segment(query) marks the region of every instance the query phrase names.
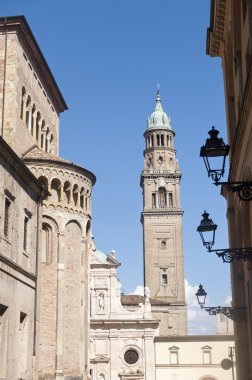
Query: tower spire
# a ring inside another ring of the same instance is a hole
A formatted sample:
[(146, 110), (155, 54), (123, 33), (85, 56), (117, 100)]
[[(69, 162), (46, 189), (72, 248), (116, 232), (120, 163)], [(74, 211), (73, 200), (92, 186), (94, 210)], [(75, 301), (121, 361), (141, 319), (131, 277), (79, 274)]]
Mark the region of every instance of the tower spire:
[(156, 96), (156, 102), (154, 111), (150, 116), (148, 119), (147, 128), (147, 130), (154, 129), (158, 129), (171, 130), (171, 121), (167, 114), (164, 112), (161, 101), (160, 90), (160, 86), (158, 85)]
[(161, 101), (160, 91), (160, 87), (158, 83), (157, 93), (156, 102), (155, 111), (162, 112), (164, 112), (163, 109)]

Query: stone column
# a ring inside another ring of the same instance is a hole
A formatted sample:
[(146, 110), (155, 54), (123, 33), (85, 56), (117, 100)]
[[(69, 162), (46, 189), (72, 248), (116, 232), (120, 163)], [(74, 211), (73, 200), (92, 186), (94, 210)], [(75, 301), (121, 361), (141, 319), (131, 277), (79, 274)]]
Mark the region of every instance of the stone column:
[(59, 198), (59, 202), (62, 202), (63, 200), (63, 185), (61, 185), (59, 191), (60, 195)]
[(41, 147), (41, 132), (42, 120), (39, 120), (38, 123), (39, 128), (38, 131), (38, 138), (37, 143), (38, 147)]
[(47, 146), (47, 152), (50, 152), (50, 139), (51, 135), (50, 132), (46, 134)]
[(89, 204), (89, 211), (91, 214), (92, 200), (91, 195), (90, 193)]
[(71, 187), (69, 191), (70, 191), (69, 202), (69, 204), (73, 204), (74, 203), (73, 200), (73, 187)]
[(155, 351), (154, 340), (153, 335), (147, 332), (145, 332), (144, 348), (145, 350), (145, 380), (154, 380), (156, 379), (155, 372)]
[(89, 277), (89, 265), (87, 264), (88, 256), (86, 259), (85, 255), (87, 242), (87, 237), (82, 237), (81, 244), (81, 250), (80, 255), (81, 253), (81, 319), (80, 323), (81, 333), (81, 361), (80, 365), (81, 369), (81, 373), (84, 375), (84, 379), (88, 379), (90, 357), (89, 359), (90, 341), (89, 337), (90, 333), (90, 305), (89, 294), (91, 294), (90, 290)]
[(32, 116), (32, 107), (33, 106), (29, 105), (28, 110), (29, 114), (28, 123), (28, 129), (31, 134), (31, 130)]
[(80, 207), (80, 192), (78, 189), (77, 194), (77, 205), (75, 206)]
[(56, 380), (62, 380), (64, 377), (63, 346), (64, 342), (63, 340), (64, 320), (64, 244), (65, 246), (64, 240), (65, 236), (63, 231), (59, 231), (58, 235), (59, 243), (58, 263), (57, 272), (57, 317), (56, 348)]
[(110, 378), (111, 380), (115, 380), (118, 379), (118, 374), (120, 370), (120, 362), (119, 353), (118, 340), (118, 336), (113, 336), (113, 335), (109, 337), (110, 349), (110, 359), (111, 357), (110, 364)]
[(36, 132), (36, 112), (33, 112), (32, 115), (32, 126), (33, 124), (32, 135), (34, 139)]

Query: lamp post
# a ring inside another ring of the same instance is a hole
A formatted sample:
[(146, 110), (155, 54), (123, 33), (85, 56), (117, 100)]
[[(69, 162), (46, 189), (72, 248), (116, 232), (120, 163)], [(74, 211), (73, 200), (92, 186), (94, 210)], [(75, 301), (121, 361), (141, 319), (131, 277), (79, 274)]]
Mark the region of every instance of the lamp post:
[(223, 262), (229, 263), (235, 260), (252, 260), (252, 247), (235, 248), (221, 249), (217, 249), (213, 250), (212, 248), (215, 242), (215, 232), (218, 226), (209, 218), (209, 214), (206, 211), (202, 214), (203, 218), (200, 224), (197, 228), (198, 233), (199, 232), (203, 245), (207, 247), (208, 252), (215, 252), (218, 256), (222, 258)]
[(233, 320), (245, 320), (246, 318), (246, 308), (244, 307), (224, 307), (220, 306), (214, 307), (204, 307), (207, 294), (204, 289), (202, 285), (200, 283), (198, 291), (195, 293), (196, 296), (199, 304), (201, 308), (206, 310), (209, 314), (209, 315), (213, 315), (222, 314), (229, 318)]
[(210, 137), (206, 139), (205, 145), (201, 146), (200, 155), (203, 159), (208, 173), (208, 177), (211, 177), (215, 185), (223, 185), (228, 187), (234, 192), (238, 192), (239, 199), (244, 201), (248, 201), (252, 200), (252, 181), (225, 182), (220, 182), (220, 178), (224, 176), (226, 159), (229, 153), (230, 147), (228, 144), (225, 144), (222, 138), (218, 137), (219, 131), (213, 127), (208, 133)]

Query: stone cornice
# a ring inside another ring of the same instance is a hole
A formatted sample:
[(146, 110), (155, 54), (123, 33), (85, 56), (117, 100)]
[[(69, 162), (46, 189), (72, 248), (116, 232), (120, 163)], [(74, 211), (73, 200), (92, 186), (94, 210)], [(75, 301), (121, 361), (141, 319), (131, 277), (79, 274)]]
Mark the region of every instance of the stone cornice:
[(153, 170), (148, 172), (146, 171), (142, 171), (141, 176), (144, 178), (151, 178), (149, 179), (162, 177), (165, 178), (172, 178), (176, 179), (179, 178), (179, 180), (182, 176), (182, 173), (179, 171), (171, 172), (173, 171), (165, 170), (160, 171), (158, 170)]
[(183, 174), (179, 171), (174, 172), (166, 171), (162, 171), (154, 170), (151, 172), (142, 171), (140, 178), (140, 186), (142, 187), (145, 180), (155, 180), (159, 178), (172, 179), (174, 180), (174, 183), (179, 183), (181, 179), (182, 175)]
[[(21, 266), (9, 259), (5, 256), (1, 254), (0, 255), (0, 262), (2, 262), (9, 267), (13, 269), (21, 274), (26, 277), (33, 281), (35, 283), (37, 279), (35, 275), (35, 274), (29, 272), (22, 268)], [(8, 271), (8, 275), (11, 275), (9, 269)], [(5, 269), (1, 268), (2, 271), (5, 271), (3, 270)], [(22, 282), (21, 279), (20, 282)], [(27, 283), (26, 285), (28, 285)]]
[(233, 341), (235, 336), (231, 335), (184, 335), (180, 335), (178, 336), (156, 336), (154, 339), (155, 342), (169, 342), (167, 343), (174, 342), (193, 342), (220, 341)]
[(146, 325), (151, 326), (153, 327), (151, 328), (157, 328), (159, 323), (159, 321), (158, 320), (150, 319), (123, 319), (111, 319), (107, 318), (106, 320), (105, 318), (100, 320), (98, 319), (91, 319), (90, 322), (91, 329), (95, 329), (95, 326), (100, 327), (105, 326), (116, 325), (120, 325), (125, 327), (129, 326), (136, 325), (141, 326), (146, 329)]
[(172, 209), (174, 210), (168, 209), (158, 209), (158, 212), (156, 208), (155, 210), (151, 211), (143, 211), (141, 214), (141, 219), (143, 219), (145, 217), (166, 217), (179, 216), (183, 216), (183, 210), (179, 209)]
[(221, 57), (223, 48), (225, 30), (225, 26), (227, 13), (227, 0), (211, 0), (211, 9), (210, 22), (210, 26), (207, 30), (207, 42), (206, 51), (208, 55), (215, 57)]
[[(143, 136), (146, 138), (147, 136), (157, 132), (157, 133), (161, 133), (161, 134), (165, 132), (168, 133), (173, 134), (171, 135), (175, 136), (175, 132), (171, 129), (167, 129), (166, 127), (162, 128), (154, 128), (148, 129), (144, 132)], [(159, 148), (161, 148), (160, 146)]]
[(37, 167), (41, 166), (45, 166), (59, 168), (67, 168), (74, 172), (79, 172), (77, 173), (81, 174), (89, 179), (92, 185), (94, 185), (96, 181), (96, 178), (94, 174), (88, 170), (77, 165), (71, 162), (60, 161), (56, 159), (54, 160), (50, 159), (34, 158), (24, 158), (23, 160), (27, 165), (28, 166), (37, 166)]

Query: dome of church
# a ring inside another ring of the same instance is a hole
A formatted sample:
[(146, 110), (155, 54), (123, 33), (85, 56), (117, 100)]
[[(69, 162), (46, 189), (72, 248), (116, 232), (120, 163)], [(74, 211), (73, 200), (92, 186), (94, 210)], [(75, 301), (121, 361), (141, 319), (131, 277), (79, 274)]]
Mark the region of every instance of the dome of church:
[(161, 102), (160, 92), (158, 89), (157, 94), (157, 96), (155, 109), (148, 119), (147, 128), (147, 130), (158, 129), (166, 129), (171, 130), (171, 120), (169, 116), (163, 111), (163, 108)]

